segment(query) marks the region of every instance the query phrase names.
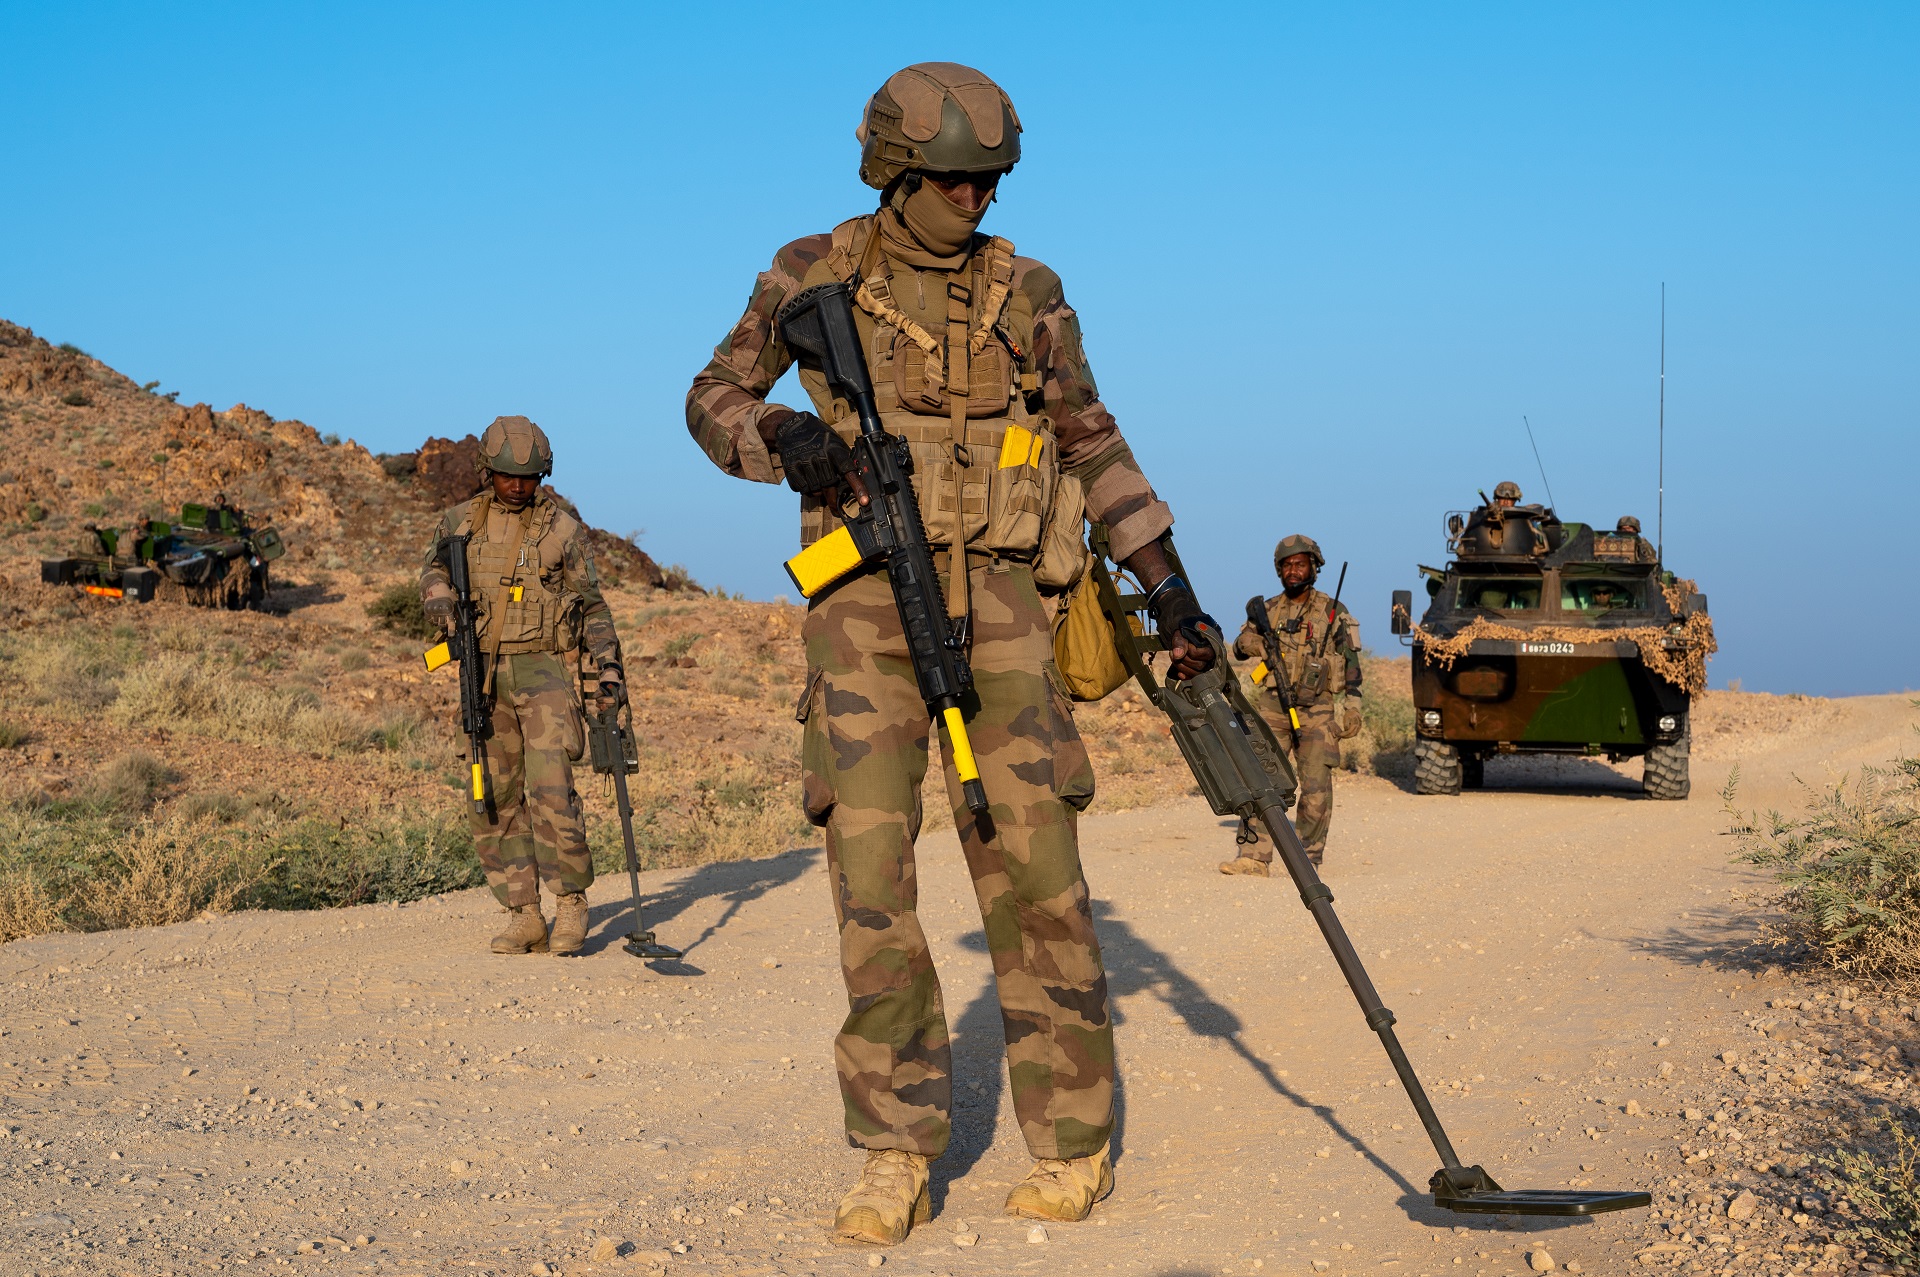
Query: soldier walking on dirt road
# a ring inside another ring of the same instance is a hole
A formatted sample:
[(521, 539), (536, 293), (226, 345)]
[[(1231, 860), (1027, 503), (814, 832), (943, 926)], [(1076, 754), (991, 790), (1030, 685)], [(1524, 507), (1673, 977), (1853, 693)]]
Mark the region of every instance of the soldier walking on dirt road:
[[(1110, 528), (1112, 549), (1149, 591), (1176, 670), (1190, 678), (1214, 660), (1199, 631), (1217, 628), (1157, 544), (1173, 523), (1099, 398), (1058, 276), (1005, 240), (976, 232), (1001, 179), (1020, 157), (1020, 123), (1005, 92), (979, 71), (947, 62), (904, 68), (872, 96), (859, 129), (862, 180), (881, 192), (879, 209), (784, 246), (757, 280), (745, 313), (688, 393), (688, 428), (710, 458), (729, 474), (801, 491), (801, 541), (809, 546), (841, 525), (856, 418), (809, 360), (799, 370), (814, 412), (765, 402), (795, 356), (778, 334), (777, 314), (788, 299), (817, 284), (845, 284), (886, 432), (908, 442), (920, 511), (939, 564), (965, 563), (940, 573), (950, 613), (969, 636), (974, 691), (962, 702), (991, 813), (976, 820), (948, 763), (948, 791), (983, 917), (1003, 1012), (1013, 1105), (1036, 1166), (1006, 1199), (1010, 1214), (1080, 1221), (1111, 1188), (1114, 1057), (1105, 977), (1077, 847), (1076, 820), (1094, 793), (1091, 767), (1060, 684), (1037, 582), (1058, 586), (1060, 565), (1040, 553), (1050, 519), (1066, 521), (1077, 544), (1082, 510)], [(929, 1216), (928, 1162), (947, 1148), (952, 1110), (951, 1051), (939, 985), (916, 913), (914, 851), (931, 732), (887, 574), (876, 566), (813, 596), (804, 628), (809, 670), (802, 701), (805, 812), (824, 832), (850, 1010), (834, 1046), (850, 1143), (869, 1151), (863, 1175), (836, 1211), (836, 1241), (892, 1245)]]
[[(1279, 541), (1273, 558), (1284, 592), (1266, 601), (1268, 618), (1278, 640), (1282, 669), (1268, 669), (1257, 705), (1292, 758), (1300, 790), (1294, 824), (1314, 864), (1321, 864), (1332, 815), (1332, 775), (1339, 762), (1340, 742), (1360, 733), (1362, 680), (1358, 626), (1346, 608), (1312, 586), (1325, 560), (1316, 541), (1300, 534)], [(1221, 873), (1268, 876), (1272, 851), (1260, 842), (1243, 843), (1237, 857), (1220, 865)], [(1265, 641), (1251, 619), (1243, 627), (1234, 644), (1235, 655), (1247, 660), (1266, 656)], [(1278, 678), (1283, 678), (1300, 717), (1297, 744), (1289, 718), (1275, 691)], [(1345, 698), (1336, 723), (1336, 698)]]
[[(494, 895), (511, 915), (505, 930), (490, 942), (495, 954), (577, 953), (584, 945), (593, 868), (571, 765), (584, 752), (584, 724), (576, 680), (582, 653), (597, 676), (596, 708), (625, 701), (620, 644), (599, 585), (583, 527), (539, 487), (552, 468), (552, 450), (543, 430), (523, 416), (497, 417), (479, 443), (483, 491), (444, 513), (419, 581), (426, 615), (448, 633), (454, 625), (455, 598), (441, 556), (441, 543), (449, 536), (468, 535), (468, 574), (480, 609), (479, 630), (491, 716), (488, 758), (494, 793), (493, 810), (471, 816), (477, 854)], [(550, 937), (540, 903), (540, 883), (556, 896), (556, 916)]]

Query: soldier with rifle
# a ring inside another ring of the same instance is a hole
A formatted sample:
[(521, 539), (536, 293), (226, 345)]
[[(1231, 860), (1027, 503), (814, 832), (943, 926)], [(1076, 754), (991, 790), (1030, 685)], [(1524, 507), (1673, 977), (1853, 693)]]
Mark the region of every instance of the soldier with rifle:
[[(1020, 152), (1020, 123), (1004, 91), (976, 69), (930, 62), (896, 72), (869, 101), (859, 131), (862, 179), (879, 192), (878, 209), (784, 246), (756, 283), (745, 313), (691, 387), (686, 410), (692, 437), (726, 473), (799, 491), (802, 552), (788, 566), (810, 603), (804, 631), (809, 670), (802, 697), (804, 809), (824, 834), (850, 1010), (834, 1045), (849, 1142), (868, 1152), (863, 1174), (837, 1207), (833, 1236), (846, 1244), (895, 1245), (930, 1214), (928, 1161), (946, 1150), (952, 1118), (952, 1058), (940, 987), (916, 913), (914, 849), (931, 734), (940, 733), (958, 834), (976, 887), (1001, 1002), (1014, 1109), (1036, 1165), (1006, 1199), (1009, 1214), (1080, 1221), (1112, 1187), (1114, 1055), (1105, 977), (1077, 847), (1076, 820), (1093, 795), (1092, 772), (1056, 668), (1041, 590), (1063, 590), (1084, 570), (1083, 519), (1088, 512), (1111, 529), (1111, 552), (1142, 584), (1174, 668), (1188, 678), (1212, 666), (1220, 634), (1158, 544), (1172, 522), (1097, 394), (1075, 316), (1053, 271), (976, 229)], [(776, 382), (796, 362), (812, 411), (766, 402)]]
[[(525, 417), (497, 417), (480, 439), (481, 492), (444, 513), (420, 576), (424, 611), (449, 638), (445, 657), (461, 662), (462, 727), (469, 740), (471, 823), (477, 854), (495, 897), (510, 915), (506, 927), (490, 941), (495, 954), (578, 953), (585, 941), (593, 868), (571, 764), (585, 752), (583, 711), (575, 680), (583, 665), (595, 687), (592, 704), (596, 714), (626, 701), (620, 646), (581, 524), (541, 489), (540, 479), (552, 472), (552, 451), (544, 431)], [(556, 898), (556, 916), (550, 933), (539, 902), (542, 882)]]
[[(1294, 821), (1311, 862), (1321, 864), (1332, 814), (1332, 775), (1339, 762), (1340, 742), (1357, 735), (1363, 725), (1360, 704), (1363, 677), (1357, 624), (1343, 604), (1313, 587), (1325, 558), (1313, 538), (1295, 534), (1278, 542), (1273, 560), (1284, 591), (1273, 598), (1248, 600), (1248, 619), (1234, 643), (1235, 656), (1262, 660), (1255, 679), (1271, 694), (1258, 697), (1259, 708), (1290, 755), (1300, 788)], [(1220, 863), (1221, 873), (1269, 876), (1272, 854), (1248, 823), (1243, 822), (1236, 858)]]

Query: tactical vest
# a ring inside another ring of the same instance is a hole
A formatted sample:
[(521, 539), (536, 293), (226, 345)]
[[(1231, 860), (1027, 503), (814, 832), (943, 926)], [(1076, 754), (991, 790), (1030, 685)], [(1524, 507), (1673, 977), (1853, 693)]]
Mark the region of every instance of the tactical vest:
[(1345, 608), (1340, 607), (1330, 628), (1327, 618), (1332, 599), (1317, 589), (1309, 589), (1298, 603), (1282, 595), (1268, 604), (1269, 619), (1277, 632), (1282, 665), (1295, 703), (1302, 707), (1324, 704), (1345, 690), (1345, 661), (1341, 646), (1341, 629), (1352, 625)]
[[(1033, 351), (1034, 316), (1028, 296), (1013, 287), (1013, 245), (1003, 238), (976, 236), (969, 259), (952, 272), (895, 266), (882, 252), (872, 214), (842, 222), (832, 233), (830, 252), (806, 272), (803, 288), (839, 280), (854, 289), (855, 317), (885, 430), (908, 441), (913, 461), (912, 483), (931, 544), (951, 547), (957, 532), (968, 549), (1030, 562), (1040, 550), (1062, 481), (1052, 423), (1043, 413)], [(859, 432), (852, 404), (831, 394), (820, 370), (802, 365), (798, 373), (819, 417), (851, 443)], [(840, 525), (839, 511), (810, 495), (802, 502), (802, 544), (809, 545)], [(1075, 545), (1079, 538), (1079, 484), (1071, 480)]]
[(541, 495), (522, 512), (493, 511), (491, 492), (482, 492), (472, 500), (455, 533), (470, 535), (467, 551), (470, 581), (478, 604), (478, 627), (483, 650), (503, 654), (540, 652), (569, 653), (581, 646), (585, 600), (566, 586), (565, 552), (568, 541), (580, 531), (579, 523)]

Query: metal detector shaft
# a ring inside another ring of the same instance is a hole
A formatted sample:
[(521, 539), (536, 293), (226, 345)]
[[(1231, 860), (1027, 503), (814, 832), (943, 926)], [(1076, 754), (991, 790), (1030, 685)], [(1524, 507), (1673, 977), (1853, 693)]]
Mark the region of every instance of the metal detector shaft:
[(1220, 742), (1225, 745), (1241, 778), (1259, 778), (1248, 790), (1249, 802), (1270, 834), (1307, 910), (1311, 913), (1363, 1013), (1369, 1028), (1377, 1033), (1399, 1079), (1446, 1169), (1458, 1169), (1462, 1165), (1392, 1027), (1396, 1018), (1384, 1004), (1333, 908), (1333, 894), (1319, 877), (1283, 807), (1258, 791), (1264, 787), (1265, 771), (1250, 745), (1231, 705), (1216, 689), (1200, 690), (1198, 699)]
[(632, 916), (632, 930), (624, 947), (629, 954), (645, 959), (677, 959), (684, 956), (683, 951), (657, 943), (653, 932), (643, 927), (636, 844), (632, 826), (632, 808), (627, 788), (625, 768), (616, 767), (612, 773), (618, 812), (620, 818), (624, 844), (626, 868), (630, 884)]

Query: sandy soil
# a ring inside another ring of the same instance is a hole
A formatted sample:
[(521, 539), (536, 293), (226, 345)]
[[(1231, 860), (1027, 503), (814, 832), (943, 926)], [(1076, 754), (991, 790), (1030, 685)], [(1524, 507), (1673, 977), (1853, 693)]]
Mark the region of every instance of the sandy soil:
[[(1798, 731), (1727, 731), (1701, 741), (1691, 802), (1643, 801), (1625, 768), (1579, 763), (1490, 765), (1488, 790), (1453, 799), (1417, 798), (1386, 779), (1342, 777), (1327, 879), (1460, 1149), (1510, 1187), (1648, 1186), (1662, 1210), (1551, 1224), (1444, 1214), (1423, 1195), (1436, 1160), (1288, 884), (1216, 875), (1232, 833), (1196, 802), (1088, 819), (1084, 840), (1112, 982), (1124, 1082), (1116, 1193), (1086, 1225), (1050, 1227), (1041, 1242), (997, 1208), (1028, 1162), (1009, 1112), (980, 928), (950, 832), (922, 846), (923, 913), (945, 980), (962, 1088), (954, 1149), (936, 1166), (936, 1218), (883, 1260), (899, 1273), (1517, 1273), (1544, 1247), (1563, 1270), (1622, 1273), (1634, 1261), (1719, 1272), (1853, 1271), (1852, 1255), (1824, 1248), (1817, 1220), (1731, 1223), (1711, 1213), (1745, 1182), (1775, 1205), (1793, 1184), (1753, 1165), (1802, 1165), (1826, 1104), (1907, 1085), (1904, 1067), (1836, 1067), (1819, 1050), (1871, 1016), (1767, 1011), (1816, 988), (1728, 958), (1750, 931), (1715, 792), (1737, 762), (1745, 805), (1792, 806), (1795, 772), (1810, 781), (1911, 747), (1906, 697), (1834, 701)], [(323, 914), (230, 916), (149, 931), (42, 937), (0, 948), (0, 1162), (10, 1206), (0, 1228), (0, 1272), (187, 1273), (243, 1267), (320, 1273), (856, 1272), (877, 1258), (826, 1245), (822, 1226), (860, 1160), (841, 1138), (828, 1042), (843, 1009), (819, 850), (804, 847), (774, 858), (647, 875), (652, 921), (689, 959), (659, 973), (622, 954), (615, 880), (598, 888), (591, 951), (579, 959), (490, 957), (484, 946), (497, 917), (483, 893)]]

